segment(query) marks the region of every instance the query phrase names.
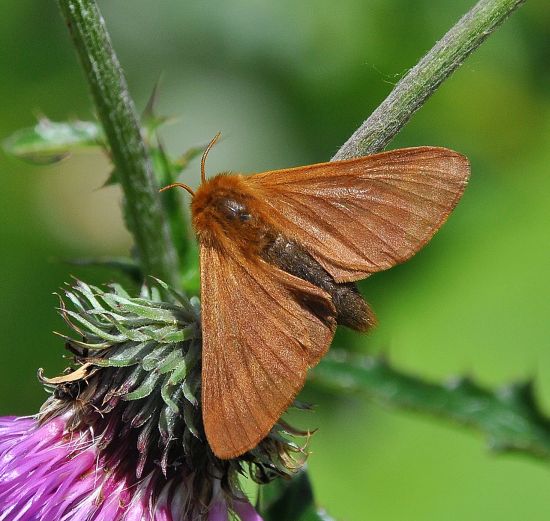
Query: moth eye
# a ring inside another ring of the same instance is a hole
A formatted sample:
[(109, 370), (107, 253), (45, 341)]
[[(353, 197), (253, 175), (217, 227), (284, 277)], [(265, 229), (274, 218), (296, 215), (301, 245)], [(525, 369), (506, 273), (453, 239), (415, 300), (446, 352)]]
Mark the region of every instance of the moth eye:
[(243, 204), (235, 200), (231, 199), (224, 199), (220, 205), (220, 209), (226, 218), (230, 220), (238, 220), (242, 222), (250, 221), (251, 216), (248, 212), (247, 207)]

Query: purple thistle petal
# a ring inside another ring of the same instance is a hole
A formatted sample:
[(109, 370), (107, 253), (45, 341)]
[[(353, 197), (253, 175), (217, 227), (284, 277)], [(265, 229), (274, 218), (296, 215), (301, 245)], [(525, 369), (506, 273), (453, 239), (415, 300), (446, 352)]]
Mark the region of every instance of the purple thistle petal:
[[(67, 418), (58, 417), (41, 425), (33, 418), (0, 417), (0, 521), (192, 521), (189, 509), (191, 475), (181, 474), (180, 479), (166, 480), (158, 468), (139, 481), (130, 473), (117, 472), (116, 462), (109, 461), (100, 448), (104, 440), (100, 437), (95, 438), (90, 431), (80, 432), (67, 432)], [(220, 488), (219, 482), (215, 480), (215, 494), (204, 516), (210, 521), (229, 521), (228, 503)], [(231, 510), (243, 521), (263, 521), (248, 501), (239, 499), (231, 501)]]
[(226, 502), (222, 499), (214, 501), (210, 508), (208, 516), (208, 521), (228, 521), (228, 511)]
[(237, 514), (241, 521), (263, 521), (261, 516), (257, 513), (253, 506), (247, 501), (241, 500), (237, 500), (233, 502), (232, 507), (233, 511)]
[[(159, 468), (152, 471), (144, 478), (138, 481), (133, 474), (116, 469), (117, 462), (108, 459), (100, 449), (102, 438), (93, 436), (91, 432), (67, 432), (67, 418), (59, 417), (42, 424), (31, 418), (0, 417), (0, 521), (190, 521), (189, 506), (189, 491), (186, 486), (186, 475), (166, 481)], [(228, 521), (228, 511), (225, 499), (219, 495), (220, 500), (214, 503), (208, 516), (209, 521)]]

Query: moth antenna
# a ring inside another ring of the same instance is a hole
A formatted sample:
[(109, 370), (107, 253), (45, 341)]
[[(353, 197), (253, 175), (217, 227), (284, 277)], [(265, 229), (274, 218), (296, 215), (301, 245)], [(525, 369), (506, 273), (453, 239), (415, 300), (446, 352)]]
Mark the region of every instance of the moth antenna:
[(209, 152), (219, 139), (221, 136), (221, 132), (218, 132), (210, 142), (204, 151), (201, 160), (201, 184), (206, 182), (205, 163), (207, 157)]
[(163, 192), (169, 189), (176, 187), (182, 188), (186, 190), (193, 198), (195, 195), (195, 193), (192, 188), (187, 185), (183, 183), (174, 183), (169, 185), (168, 185), (160, 189), (159, 192)]

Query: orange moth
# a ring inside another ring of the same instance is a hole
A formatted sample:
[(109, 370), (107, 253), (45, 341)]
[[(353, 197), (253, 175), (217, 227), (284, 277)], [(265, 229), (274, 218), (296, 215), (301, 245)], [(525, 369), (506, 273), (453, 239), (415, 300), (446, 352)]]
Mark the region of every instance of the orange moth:
[(196, 192), (183, 183), (176, 183), (163, 189), (179, 186), (192, 193), (192, 222), (200, 247), (202, 334), (202, 411), (206, 437), (214, 453), (221, 459), (234, 458), (254, 448), (268, 433), (304, 385), (308, 368), (314, 367), (328, 350), (338, 323), (359, 331), (368, 331), (375, 323), (374, 315), (353, 282), (407, 260), (426, 244), (447, 218), (464, 191), (469, 174), (469, 163), (465, 157), (449, 149), (436, 147), (405, 148), (349, 160), (330, 162), (250, 175), (223, 173), (207, 180), (204, 167), (207, 154), (218, 138), (219, 133), (206, 149), (201, 162), (201, 184)]

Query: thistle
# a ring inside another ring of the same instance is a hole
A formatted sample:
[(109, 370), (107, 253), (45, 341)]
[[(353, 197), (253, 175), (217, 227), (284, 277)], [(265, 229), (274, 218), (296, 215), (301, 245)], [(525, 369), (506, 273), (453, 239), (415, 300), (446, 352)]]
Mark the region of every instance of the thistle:
[(202, 428), (200, 389), (201, 353), (198, 299), (189, 300), (160, 281), (152, 289), (144, 286), (139, 297), (133, 298), (115, 283), (105, 291), (78, 281), (66, 290), (58, 311), (80, 338), (62, 335), (73, 358), (71, 366), (61, 377), (47, 378), (39, 370), (39, 378), (51, 394), (35, 418), (1, 418), (0, 425), (0, 519), (43, 520), (88, 519), (225, 520), (230, 512), (244, 521), (261, 519), (240, 489), (238, 477), (247, 470), (256, 483), (265, 483), (278, 476), (289, 477), (305, 462), (306, 452), (292, 436), (306, 435), (280, 422), (255, 449), (234, 460), (219, 460), (210, 450)]

